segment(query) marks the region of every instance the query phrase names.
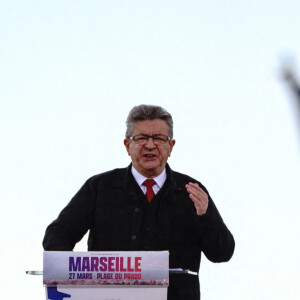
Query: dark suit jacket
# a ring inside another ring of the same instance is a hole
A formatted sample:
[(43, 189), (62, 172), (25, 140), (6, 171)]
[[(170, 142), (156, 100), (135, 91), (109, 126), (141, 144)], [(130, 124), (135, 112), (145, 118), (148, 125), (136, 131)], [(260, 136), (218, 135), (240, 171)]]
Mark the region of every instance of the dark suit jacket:
[[(55, 220), (47, 228), (43, 243), (44, 250), (72, 250), (76, 244), (89, 229), (88, 251), (125, 251), (166, 250), (170, 251), (170, 268), (181, 268), (199, 272), (202, 251), (211, 262), (221, 262), (228, 261), (233, 254), (235, 243), (232, 235), (224, 223), (213, 201), (209, 195), (209, 203), (207, 213), (201, 217), (197, 215), (194, 205), (186, 191), (185, 184), (192, 182), (196, 182), (208, 193), (203, 184), (190, 177), (173, 171), (166, 165), (167, 179), (160, 191), (155, 195), (150, 204), (136, 182), (132, 174), (131, 165), (127, 168), (114, 170), (94, 176), (88, 180)], [(170, 276), (170, 285), (168, 291), (168, 300), (193, 300), (200, 299), (199, 276), (187, 275), (174, 275)]]

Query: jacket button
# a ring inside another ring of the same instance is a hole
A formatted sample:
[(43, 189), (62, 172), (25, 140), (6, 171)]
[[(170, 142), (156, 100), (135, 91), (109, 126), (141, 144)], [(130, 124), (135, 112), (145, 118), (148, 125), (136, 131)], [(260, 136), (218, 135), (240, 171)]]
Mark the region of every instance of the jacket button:
[(137, 208), (139, 207), (135, 208), (134, 212), (135, 210), (135, 212), (139, 212), (139, 208)]
[(137, 237), (134, 235), (131, 237), (132, 240), (136, 240)]

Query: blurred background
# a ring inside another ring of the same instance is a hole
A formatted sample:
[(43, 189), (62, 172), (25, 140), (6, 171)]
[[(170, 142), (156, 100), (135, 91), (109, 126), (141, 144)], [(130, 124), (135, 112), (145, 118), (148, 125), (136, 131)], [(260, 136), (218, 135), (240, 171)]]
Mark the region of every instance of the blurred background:
[[(0, 5), (0, 143), (1, 255), (1, 295), (11, 299), (43, 299), (45, 295), (41, 276), (25, 275), (25, 270), (42, 270), (42, 241), (45, 229), (89, 177), (114, 168), (127, 166), (130, 162), (123, 145), (126, 117), (132, 106), (142, 104), (155, 104), (164, 107), (173, 115), (176, 144), (169, 162), (171, 168), (196, 178), (208, 188), (224, 220), (236, 239), (236, 249), (232, 260), (225, 264), (212, 264), (203, 255), (200, 272), (202, 298), (212, 300), (264, 300), (295, 299), (299, 298), (300, 264), (299, 220), (300, 178), (300, 128), (297, 92), (298, 60), (300, 56), (300, 2), (295, 0), (209, 1), (184, 0), (125, 0), (96, 1), (64, 0), (41, 1), (1, 0)], [(76, 246), (76, 250), (86, 250), (86, 238)]]

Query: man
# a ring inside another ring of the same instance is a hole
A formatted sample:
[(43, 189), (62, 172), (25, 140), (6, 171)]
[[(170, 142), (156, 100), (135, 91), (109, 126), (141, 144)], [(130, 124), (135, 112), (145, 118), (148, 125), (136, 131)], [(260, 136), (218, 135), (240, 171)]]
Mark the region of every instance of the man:
[[(146, 105), (135, 106), (131, 111), (127, 119), (127, 129), (124, 144), (132, 162), (128, 168), (114, 170), (94, 176), (87, 181), (54, 222), (48, 226), (43, 243), (44, 250), (72, 250), (75, 245), (89, 229), (88, 250), (95, 251), (170, 250), (170, 268), (182, 268), (198, 272), (200, 266), (201, 250), (211, 262), (219, 262), (228, 261), (233, 254), (235, 243), (232, 235), (224, 223), (214, 203), (203, 185), (191, 177), (172, 171), (167, 163), (169, 157), (175, 144), (173, 137), (173, 123), (171, 115), (161, 107)], [(200, 298), (199, 280), (198, 276), (174, 274), (170, 276), (170, 285), (168, 291), (168, 300), (195, 300)]]

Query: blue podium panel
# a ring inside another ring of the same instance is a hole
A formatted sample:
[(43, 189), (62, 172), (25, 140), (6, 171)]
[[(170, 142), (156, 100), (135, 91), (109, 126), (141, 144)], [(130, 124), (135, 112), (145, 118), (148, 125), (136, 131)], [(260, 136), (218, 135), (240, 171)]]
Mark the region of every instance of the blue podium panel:
[(46, 288), (46, 300), (61, 300), (69, 298), (73, 300), (149, 300), (167, 300), (167, 290), (169, 283), (169, 252), (165, 251), (141, 251), (127, 252), (123, 251), (117, 252), (70, 252), (44, 251), (43, 282)]

